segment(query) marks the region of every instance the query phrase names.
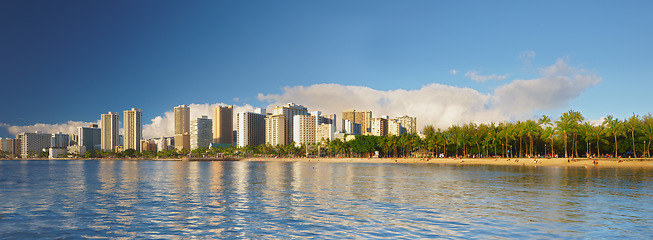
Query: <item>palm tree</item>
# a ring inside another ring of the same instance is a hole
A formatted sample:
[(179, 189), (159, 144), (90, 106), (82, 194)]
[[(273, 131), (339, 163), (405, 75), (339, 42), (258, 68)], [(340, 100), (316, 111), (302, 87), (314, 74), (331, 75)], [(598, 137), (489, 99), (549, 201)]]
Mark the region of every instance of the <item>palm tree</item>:
[(625, 122), (627, 129), (627, 130), (631, 132), (632, 144), (632, 150), (635, 155), (634, 157), (636, 157), (635, 146), (635, 137), (634, 135), (635, 131), (639, 131), (639, 130), (641, 123), (639, 116), (638, 116), (633, 113), (633, 116), (631, 117), (626, 121)]
[(591, 139), (595, 139), (596, 141), (596, 146), (597, 156), (600, 156), (600, 144), (603, 143), (607, 143), (608, 141), (602, 138), (604, 137), (606, 133), (605, 122), (603, 122), (593, 127), (592, 128), (590, 135), (591, 133)]
[(618, 153), (618, 150), (617, 137), (623, 134), (624, 128), (623, 122), (621, 122), (618, 118), (614, 118), (612, 115), (608, 115), (604, 120), (604, 124), (607, 126), (607, 130), (609, 134), (613, 135), (614, 139), (615, 149), (615, 153), (613, 157), (617, 157)]
[(568, 154), (567, 147), (568, 147), (567, 142), (567, 133), (572, 130), (571, 129), (571, 116), (567, 111), (565, 114), (564, 112), (560, 118), (560, 120), (555, 122), (557, 126), (556, 128), (560, 131), (562, 132), (564, 140), (565, 156), (565, 158), (568, 158)]
[(651, 143), (652, 140), (653, 142), (653, 114), (652, 116), (650, 112), (649, 114), (643, 116), (642, 119), (642, 124), (641, 129), (642, 133), (644, 136), (646, 147), (645, 151), (646, 155), (645, 157), (650, 157), (650, 153), (649, 151)]
[(528, 151), (530, 156), (533, 156), (533, 137), (537, 135), (539, 127), (537, 125), (535, 121), (531, 120), (527, 120), (524, 124), (524, 128), (523, 129), (526, 135), (527, 136), (528, 136), (530, 144)]
[[(550, 143), (551, 151), (551, 156), (555, 155), (554, 154), (554, 152), (553, 147), (554, 149), (553, 142), (553, 128), (549, 127), (553, 125), (551, 120), (548, 116), (544, 115), (538, 120), (538, 124), (543, 125), (548, 131), (550, 128), (550, 133), (546, 135), (548, 135), (550, 136), (551, 144)], [(545, 150), (546, 152), (546, 149)]]

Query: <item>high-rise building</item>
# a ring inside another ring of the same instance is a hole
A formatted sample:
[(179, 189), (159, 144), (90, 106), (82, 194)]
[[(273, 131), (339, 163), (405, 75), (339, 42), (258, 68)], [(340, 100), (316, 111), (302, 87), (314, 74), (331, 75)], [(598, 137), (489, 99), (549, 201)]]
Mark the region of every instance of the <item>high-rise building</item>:
[(181, 105), (174, 108), (175, 118), (175, 147), (177, 150), (186, 149), (190, 149), (190, 108), (186, 105)]
[(237, 119), (237, 147), (252, 146), (257, 146), (265, 143), (265, 120), (266, 114), (260, 109), (256, 112), (238, 112), (236, 117)]
[(201, 118), (194, 119), (191, 123), (191, 129), (190, 140), (191, 150), (201, 148), (208, 148), (212, 140), (213, 133), (212, 132), (212, 119), (209, 119), (208, 116), (201, 116)]
[(343, 132), (349, 135), (361, 135), (361, 124), (352, 122), (348, 120), (344, 120), (343, 123)]
[(300, 146), (303, 144), (308, 144), (315, 143), (315, 131), (316, 123), (315, 125), (316, 117), (309, 115), (295, 115), (293, 121), (293, 140), (296, 146)]
[[(371, 125), (372, 113), (373, 112), (369, 111), (344, 110), (342, 114), (342, 120), (344, 125), (344, 120), (348, 120), (351, 122), (357, 123), (361, 125), (361, 134), (367, 134), (371, 132)], [(343, 130), (344, 130), (344, 126), (343, 125)]]
[(115, 112), (110, 112), (107, 114), (101, 114), (101, 125), (102, 123), (101, 130), (102, 131), (101, 138), (101, 149), (105, 151), (113, 151), (116, 147), (120, 145), (119, 124), (119, 114)]
[(405, 132), (405, 130), (397, 120), (398, 119), (390, 119), (386, 122), (388, 122), (388, 130), (387, 134), (390, 135), (392, 135), (399, 136)]
[(216, 106), (213, 110), (213, 126), (212, 133), (213, 131), (213, 136), (212, 143), (230, 144), (230, 146), (233, 142), (233, 104), (228, 106)]
[(140, 153), (141, 149), (142, 129), (142, 110), (140, 109), (133, 108), (130, 110), (125, 110), (124, 113), (124, 149), (133, 149)]
[(320, 124), (322, 125), (317, 125), (315, 128), (315, 142), (318, 143), (328, 140), (330, 141), (335, 139), (334, 138), (335, 129), (332, 124)]
[(86, 151), (95, 150), (101, 150), (101, 137), (102, 133), (100, 128), (98, 128), (97, 124), (93, 124), (88, 127), (78, 127), (78, 135), (79, 137), (77, 145), (81, 146), (85, 146)]
[(405, 115), (404, 116), (396, 118), (397, 122), (404, 128), (405, 128), (405, 132), (410, 133), (415, 133), (417, 132), (416, 117), (412, 117)]
[(3, 138), (5, 139), (0, 138), (0, 151), (4, 151), (8, 153), (11, 156), (19, 156), (21, 153), (21, 143), (20, 139), (16, 138), (17, 139), (11, 139)]
[(285, 140), (285, 145), (287, 145), (294, 141), (293, 136), (293, 117), (296, 115), (308, 115), (308, 111), (306, 107), (293, 103), (289, 103), (282, 106), (278, 106), (273, 109), (273, 115), (284, 115), (285, 123), (285, 132), (284, 136)]
[(274, 146), (279, 145), (285, 145), (285, 116), (281, 114), (279, 115), (268, 115), (265, 120), (266, 128), (265, 132), (266, 136), (265, 140), (267, 144)]
[(58, 132), (58, 133), (51, 134), (51, 142), (50, 147), (57, 148), (66, 148), (69, 146), (70, 140), (70, 136), (67, 134), (63, 134), (62, 132)]
[(371, 134), (377, 136), (383, 136), (387, 135), (388, 131), (388, 119), (386, 118), (372, 118), (371, 125)]
[(29, 157), (38, 156), (43, 149), (50, 147), (52, 135), (50, 134), (42, 133), (38, 131), (34, 133), (21, 133), (15, 138), (20, 139), (21, 147), (21, 156), (24, 158)]

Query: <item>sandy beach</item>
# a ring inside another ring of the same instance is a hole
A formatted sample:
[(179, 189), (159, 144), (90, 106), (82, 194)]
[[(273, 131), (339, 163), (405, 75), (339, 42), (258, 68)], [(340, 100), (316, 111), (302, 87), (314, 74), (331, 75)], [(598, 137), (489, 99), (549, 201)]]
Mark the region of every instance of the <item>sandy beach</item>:
[[(379, 158), (247, 158), (242, 161), (269, 161), (292, 162), (319, 162), (342, 163), (407, 163), (430, 164), (447, 164), (470, 165), (477, 165), (481, 164), (490, 165), (509, 165), (532, 166), (552, 166), (601, 167), (638, 167), (653, 168), (653, 159), (610, 159), (606, 158), (596, 159), (579, 158), (575, 159), (559, 158), (464, 158)], [(597, 161), (596, 165), (594, 161)]]

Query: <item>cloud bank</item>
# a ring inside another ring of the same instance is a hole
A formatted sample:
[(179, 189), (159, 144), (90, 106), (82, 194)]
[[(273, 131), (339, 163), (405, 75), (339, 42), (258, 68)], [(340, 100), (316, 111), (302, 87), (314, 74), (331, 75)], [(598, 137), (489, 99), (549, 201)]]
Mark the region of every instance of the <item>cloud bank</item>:
[[(385, 114), (394, 117), (408, 115), (417, 117), (419, 130), (428, 124), (441, 128), (446, 128), (452, 125), (472, 122), (483, 123), (532, 119), (540, 116), (533, 116), (534, 111), (554, 109), (567, 106), (571, 100), (579, 96), (586, 89), (600, 83), (602, 79), (581, 68), (569, 66), (563, 59), (558, 59), (555, 64), (538, 70), (541, 77), (525, 80), (517, 79), (496, 88), (491, 93), (485, 94), (471, 88), (457, 87), (434, 83), (426, 85), (418, 89), (408, 90), (400, 89), (385, 91), (377, 90), (369, 87), (334, 84), (318, 84), (307, 86), (284, 87), (282, 94), (258, 94), (258, 99), (269, 103), (268, 112), (272, 107), (292, 102), (303, 105), (311, 111), (319, 110), (326, 114), (335, 113), (340, 119), (342, 111), (347, 109), (372, 110), (374, 118)], [(76, 128), (98, 122), (70, 121), (58, 124), (37, 124), (26, 126), (11, 126), (0, 122), (0, 127), (6, 127), (11, 134), (15, 135), (25, 132), (42, 131), (48, 133), (62, 132), (69, 134), (76, 134)], [(174, 135), (174, 110), (172, 109), (152, 119), (142, 127), (144, 139)], [(212, 119), (212, 108), (223, 103), (214, 104), (190, 104), (192, 119), (205, 115)], [(248, 104), (234, 107), (234, 113), (242, 111), (252, 111), (256, 108)], [(508, 76), (501, 76), (502, 80)]]
[(489, 94), (483, 94), (473, 89), (449, 86), (435, 83), (426, 85), (419, 89), (411, 90), (400, 89), (387, 91), (376, 90), (368, 87), (333, 84), (319, 84), (308, 86), (285, 87), (282, 94), (258, 94), (259, 100), (270, 102), (269, 108), (289, 102), (293, 102), (304, 105), (311, 111), (320, 110), (324, 113), (335, 113), (339, 115), (344, 109), (372, 110), (374, 118), (385, 114), (394, 117), (408, 115), (417, 117), (418, 126), (419, 130), (428, 123), (440, 128), (446, 128), (454, 124), (459, 124), (471, 122), (482, 123), (519, 120), (534, 118), (533, 113), (538, 110), (544, 110), (567, 106), (569, 101), (577, 97), (586, 89), (599, 83), (602, 79), (591, 74), (582, 74), (588, 71), (568, 66), (561, 58), (553, 65), (540, 70), (542, 75), (538, 78), (525, 80), (515, 80), (499, 87)]

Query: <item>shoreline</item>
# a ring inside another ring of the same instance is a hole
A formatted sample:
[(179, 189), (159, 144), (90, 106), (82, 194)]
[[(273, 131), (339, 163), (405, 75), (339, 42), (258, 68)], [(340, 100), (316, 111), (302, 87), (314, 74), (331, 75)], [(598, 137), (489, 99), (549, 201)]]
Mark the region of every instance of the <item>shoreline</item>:
[(302, 157), (292, 158), (253, 157), (251, 158), (156, 158), (152, 159), (138, 158), (104, 158), (100, 159), (92, 158), (58, 158), (54, 159), (44, 158), (32, 158), (0, 159), (0, 161), (15, 161), (26, 160), (30, 161), (71, 160), (103, 160), (126, 161), (257, 161), (280, 162), (315, 162), (338, 163), (391, 163), (414, 164), (439, 164), (472, 165), (535, 166), (555, 166), (564, 167), (568, 166), (581, 167), (624, 167), (647, 168), (653, 168), (653, 159), (649, 158), (644, 159), (640, 158), (580, 158), (573, 159), (561, 158), (332, 158), (328, 157), (314, 158), (306, 158)]

